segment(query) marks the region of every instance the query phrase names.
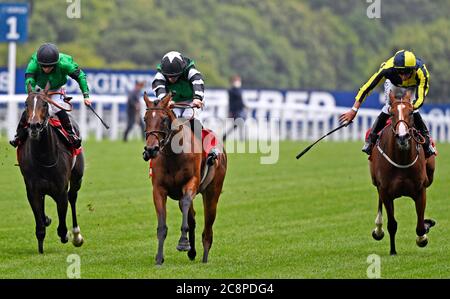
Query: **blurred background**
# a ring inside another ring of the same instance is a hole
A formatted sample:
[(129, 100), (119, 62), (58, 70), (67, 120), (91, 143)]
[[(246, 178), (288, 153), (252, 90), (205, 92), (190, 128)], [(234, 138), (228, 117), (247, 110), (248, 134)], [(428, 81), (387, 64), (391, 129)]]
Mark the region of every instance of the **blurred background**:
[[(409, 49), (425, 61), (430, 73), (430, 89), (423, 112), (437, 112), (426, 120), (444, 117), (441, 141), (449, 141), (450, 95), (448, 70), (450, 66), (450, 0), (425, 1), (421, 0), (332, 1), (328, 0), (193, 0), (189, 1), (171, 0), (62, 0), (58, 1), (40, 0), (0, 0), (1, 3), (28, 3), (28, 38), (26, 42), (17, 44), (17, 76), (16, 93), (24, 93), (24, 70), (32, 54), (44, 42), (54, 42), (61, 51), (73, 56), (75, 61), (87, 72), (93, 101), (105, 103), (105, 115), (111, 106), (94, 95), (119, 95), (113, 102), (118, 104), (116, 116), (105, 116), (113, 122), (120, 121), (110, 135), (114, 140), (125, 128), (124, 113), (127, 93), (133, 88), (135, 80), (145, 80), (145, 89), (151, 93), (150, 84), (161, 57), (168, 51), (175, 50), (195, 60), (197, 67), (205, 77), (207, 117), (223, 118), (227, 116), (227, 92), (231, 75), (240, 74), (244, 90), (243, 96), (249, 117), (263, 116), (280, 118), (289, 117), (281, 126), (289, 129), (297, 120), (288, 115), (306, 105), (335, 112), (334, 118), (341, 111), (336, 106), (348, 108), (353, 104), (355, 94), (380, 65), (400, 49)], [(384, 100), (379, 86), (362, 107), (374, 110), (350, 136), (360, 140)], [(6, 94), (8, 45), (0, 42), (0, 93)], [(304, 133), (286, 132), (282, 128), (281, 135), (299, 139), (313, 138), (322, 132), (306, 129)], [(77, 85), (69, 81), (68, 93), (79, 93)], [(303, 91), (290, 104), (289, 91)], [(328, 91), (315, 101), (312, 93)], [(305, 119), (305, 113), (299, 111), (296, 119)], [(100, 125), (96, 133), (99, 138), (104, 134)], [(318, 128), (329, 128), (319, 123)], [(274, 92), (263, 95), (267, 89)]]
[[(450, 1), (444, 0), (384, 0), (380, 1), (381, 18), (367, 18), (366, 13), (370, 3), (363, 0), (338, 1), (322, 0), (285, 0), (281, 1), (261, 0), (193, 0), (189, 1), (171, 0), (81, 0), (81, 18), (67, 18), (66, 11), (71, 3), (67, 1), (19, 0), (1, 2), (26, 2), (30, 4), (29, 37), (28, 43), (18, 46), (17, 66), (26, 66), (30, 56), (43, 41), (57, 43), (61, 51), (72, 54), (81, 66), (87, 68), (132, 69), (153, 69), (166, 51), (175, 49), (194, 59), (206, 78), (206, 85), (210, 87), (226, 87), (230, 76), (239, 71), (246, 87), (319, 89), (332, 90), (355, 90), (388, 58), (398, 49), (408, 48), (424, 59), (430, 72), (432, 80), (428, 102), (446, 102), (450, 100), (448, 70), (450, 66), (450, 21), (448, 17)], [(7, 44), (0, 44), (0, 65), (6, 66)]]

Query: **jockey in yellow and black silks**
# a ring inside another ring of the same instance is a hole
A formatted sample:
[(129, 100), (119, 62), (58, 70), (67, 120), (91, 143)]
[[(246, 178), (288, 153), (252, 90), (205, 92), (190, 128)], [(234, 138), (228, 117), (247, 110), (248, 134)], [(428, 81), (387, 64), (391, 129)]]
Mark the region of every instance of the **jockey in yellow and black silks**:
[(418, 110), (423, 104), (429, 89), (429, 73), (423, 61), (415, 56), (413, 52), (404, 50), (399, 50), (393, 57), (382, 63), (379, 69), (359, 90), (358, 94), (356, 95), (355, 102), (351, 110), (341, 115), (340, 122), (350, 122), (356, 116), (358, 109), (373, 89), (385, 78), (384, 89), (386, 103), (380, 114), (375, 121), (369, 134), (362, 151), (370, 155), (373, 147), (378, 138), (378, 134), (385, 125), (390, 116), (389, 111), (390, 100), (389, 95), (394, 86), (398, 87), (407, 88), (412, 90), (412, 102), (414, 109), (414, 125), (421, 133), (425, 138), (424, 148), (426, 158), (436, 153), (435, 150), (431, 144), (429, 132)]

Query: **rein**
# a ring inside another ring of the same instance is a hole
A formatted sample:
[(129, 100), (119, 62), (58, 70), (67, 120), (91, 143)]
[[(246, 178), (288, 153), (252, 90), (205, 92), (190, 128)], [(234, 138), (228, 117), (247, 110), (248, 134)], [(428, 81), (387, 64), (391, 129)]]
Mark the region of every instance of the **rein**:
[(412, 166), (417, 162), (419, 155), (419, 146), (425, 143), (425, 139), (422, 135), (416, 128), (412, 127), (404, 120), (399, 120), (393, 125), (391, 125), (391, 129), (395, 137), (397, 135), (396, 130), (396, 129), (400, 123), (404, 123), (408, 129), (409, 135), (410, 135), (407, 140), (408, 142), (412, 137), (416, 142), (416, 153), (417, 151), (416, 157), (411, 163), (407, 164), (399, 164), (393, 161), (381, 148), (379, 144), (380, 144), (380, 139), (378, 139), (376, 146), (378, 150), (387, 161), (392, 165), (398, 168), (404, 169)]

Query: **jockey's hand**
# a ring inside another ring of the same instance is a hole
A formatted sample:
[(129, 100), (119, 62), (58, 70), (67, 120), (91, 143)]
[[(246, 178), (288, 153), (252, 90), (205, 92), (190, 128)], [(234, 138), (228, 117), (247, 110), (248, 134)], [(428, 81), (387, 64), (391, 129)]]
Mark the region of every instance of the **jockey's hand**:
[(197, 99), (193, 99), (192, 103), (192, 107), (201, 108), (203, 107), (203, 102), (201, 100)]
[(170, 102), (169, 100), (168, 107), (170, 109), (172, 109), (175, 104), (175, 102), (171, 100)]
[(341, 115), (339, 118), (340, 123), (345, 124), (349, 124), (355, 117), (357, 113), (357, 112), (353, 110), (349, 110), (349, 111)]
[(91, 106), (91, 102), (92, 103), (90, 99), (89, 98), (85, 98), (84, 100), (84, 104), (87, 106)]

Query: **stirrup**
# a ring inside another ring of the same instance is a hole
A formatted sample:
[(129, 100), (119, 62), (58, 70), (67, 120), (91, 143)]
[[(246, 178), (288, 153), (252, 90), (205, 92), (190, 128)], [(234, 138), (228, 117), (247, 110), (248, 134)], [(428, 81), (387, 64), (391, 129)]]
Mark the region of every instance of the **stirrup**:
[(10, 140), (9, 143), (9, 144), (15, 148), (17, 148), (20, 143), (21, 142), (17, 139), (12, 139), (14, 140)]
[(218, 154), (219, 154), (217, 149), (215, 148), (213, 148), (208, 155), (207, 159), (207, 163), (209, 166), (213, 165), (215, 160), (218, 158)]
[(369, 141), (366, 141), (366, 142), (363, 147), (362, 150), (362, 152), (366, 153), (367, 155), (371, 155), (372, 150), (373, 146), (373, 143)]
[(424, 149), (425, 157), (428, 158), (432, 156), (432, 155), (436, 155), (436, 151), (432, 145), (431, 144), (427, 147), (424, 147)]
[(72, 147), (76, 148), (77, 149), (81, 147), (81, 140), (78, 136), (74, 135), (69, 135), (68, 138), (68, 140)]

